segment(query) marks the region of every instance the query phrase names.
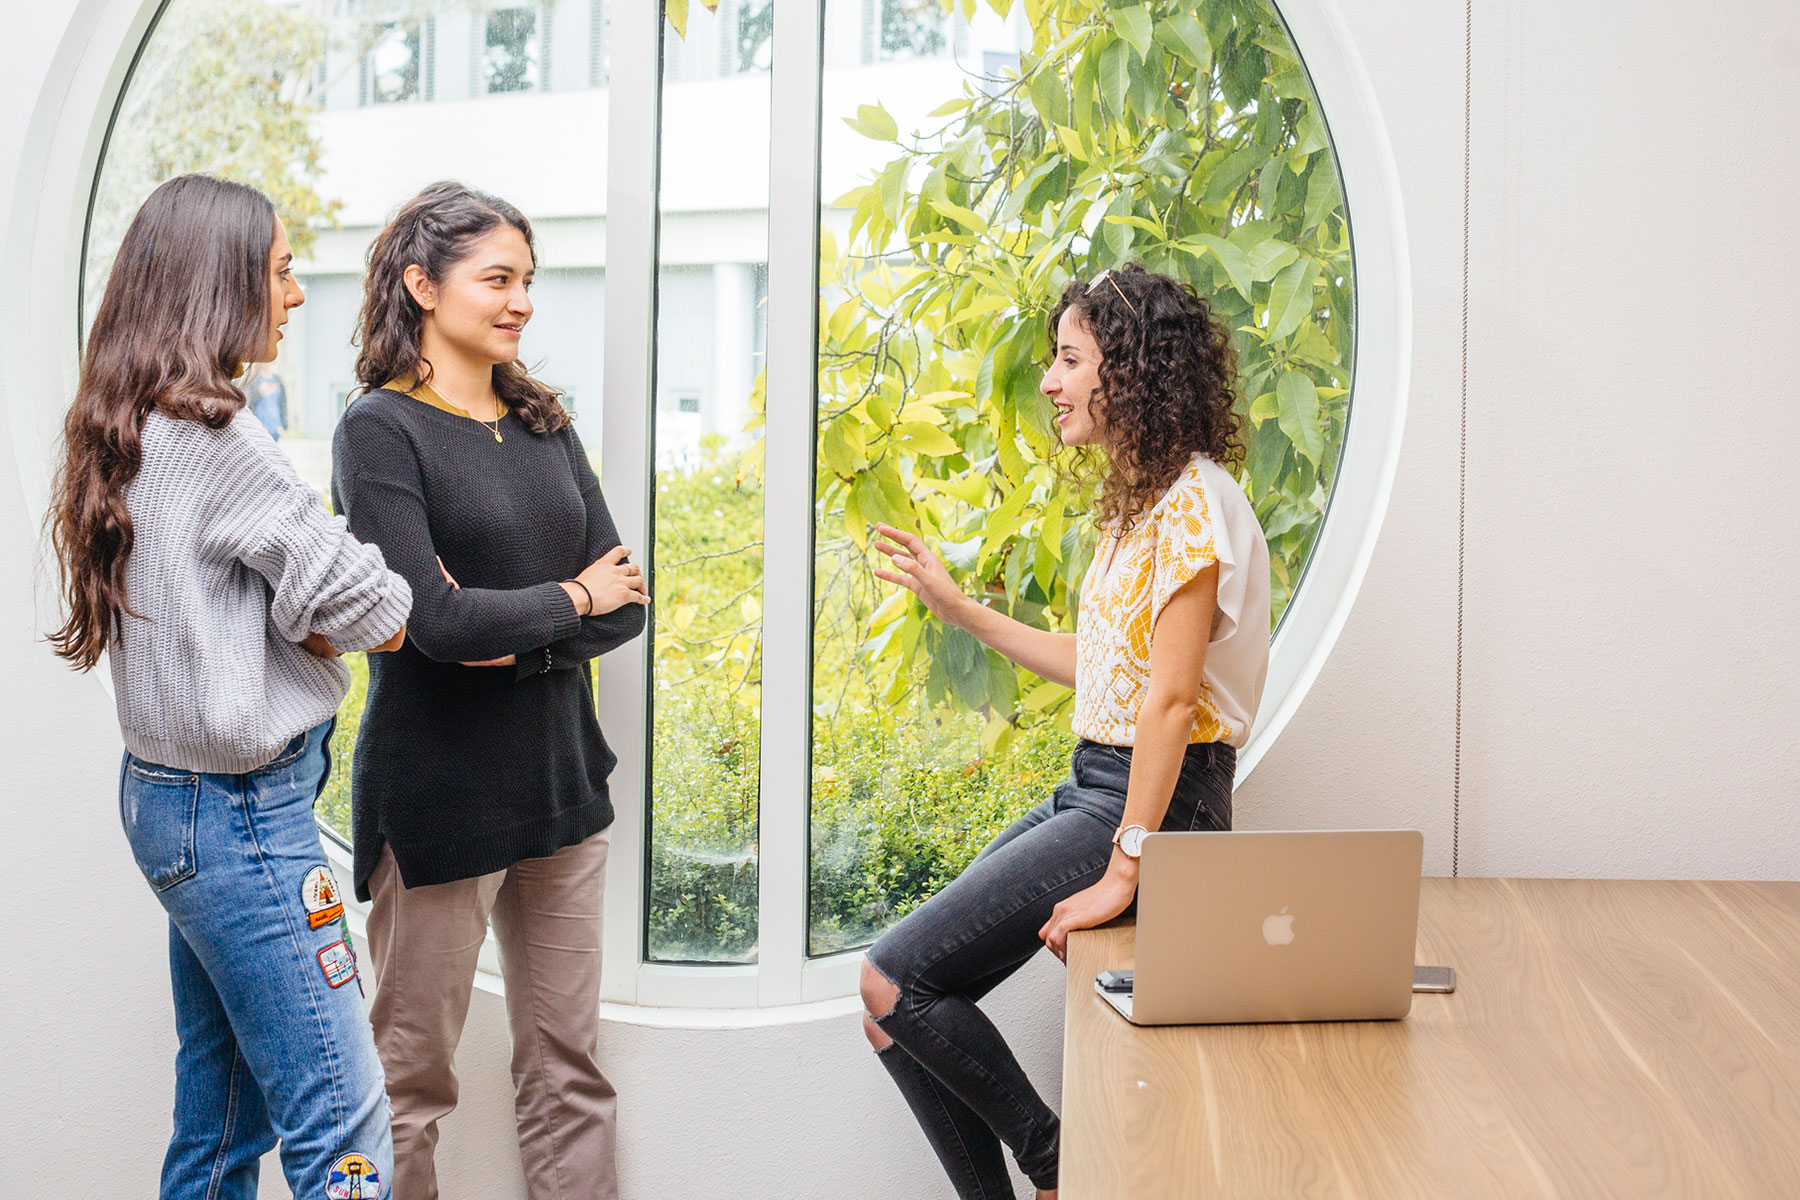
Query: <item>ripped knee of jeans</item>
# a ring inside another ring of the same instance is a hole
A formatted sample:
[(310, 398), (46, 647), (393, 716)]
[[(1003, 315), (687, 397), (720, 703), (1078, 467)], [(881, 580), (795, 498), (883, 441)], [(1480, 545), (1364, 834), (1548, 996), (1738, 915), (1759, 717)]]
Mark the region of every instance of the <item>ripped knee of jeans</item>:
[(862, 1017), (862, 1025), (863, 1031), (872, 1048), (879, 1054), (887, 1050), (894, 1045), (892, 1038), (876, 1024), (875, 1019), (865, 1012)]
[(860, 991), (865, 1009), (864, 1030), (874, 1048), (878, 1050), (884, 1049), (893, 1040), (878, 1026), (880, 1022), (892, 1014), (899, 1001), (900, 987), (890, 980), (871, 962), (865, 959), (861, 970)]

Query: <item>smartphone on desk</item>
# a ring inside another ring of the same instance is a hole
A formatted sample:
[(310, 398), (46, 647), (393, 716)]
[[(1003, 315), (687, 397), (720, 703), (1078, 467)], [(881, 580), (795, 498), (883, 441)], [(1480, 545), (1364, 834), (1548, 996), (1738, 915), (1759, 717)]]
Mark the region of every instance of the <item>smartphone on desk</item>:
[(1103, 991), (1115, 993), (1132, 993), (1134, 972), (1130, 970), (1109, 970), (1100, 973), (1097, 977), (1096, 983)]
[(1444, 966), (1415, 966), (1412, 990), (1419, 993), (1453, 993), (1456, 989), (1455, 968)]

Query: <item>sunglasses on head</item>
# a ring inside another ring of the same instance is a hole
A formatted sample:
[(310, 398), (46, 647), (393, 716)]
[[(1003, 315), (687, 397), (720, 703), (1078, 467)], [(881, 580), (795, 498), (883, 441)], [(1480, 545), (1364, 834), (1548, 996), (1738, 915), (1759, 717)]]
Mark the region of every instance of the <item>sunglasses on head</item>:
[(1125, 294), (1115, 278), (1111, 269), (1107, 268), (1102, 270), (1089, 285), (1087, 291), (1090, 295), (1098, 288), (1103, 281), (1110, 282), (1119, 296), (1128, 306), (1135, 315), (1140, 315), (1135, 306)]

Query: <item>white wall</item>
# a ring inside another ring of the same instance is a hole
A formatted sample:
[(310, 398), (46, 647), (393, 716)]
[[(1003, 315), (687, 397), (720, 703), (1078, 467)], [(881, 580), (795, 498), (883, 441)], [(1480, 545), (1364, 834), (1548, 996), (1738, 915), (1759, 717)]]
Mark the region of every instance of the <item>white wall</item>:
[[(1478, 5), (1462, 848), (1463, 873), (1800, 878), (1796, 807), (1800, 581), (1790, 460), (1800, 426), (1787, 386), (1797, 343), (1786, 316), (1800, 170), (1792, 114), (1800, 104), (1800, 12), (1722, 0), (1705, 20), (1598, 0)], [(146, 1194), (167, 1132), (173, 1046), (161, 913), (132, 868), (113, 811), (118, 740), (106, 692), (64, 670), (38, 639), (53, 615), (32, 597), (36, 534), (25, 498), (42, 470), (18, 459), (14, 426), (0, 422), (0, 640), (12, 668), (0, 700), (0, 877), (9, 881), (12, 968), (0, 1011), (9, 1039), (0, 1081), (0, 1176), (73, 1197)], [(1412, 825), (1426, 830), (1430, 869), (1448, 871), (1455, 617), (1462, 68), (1460, 7), (1363, 0), (1344, 12), (1388, 120), (1406, 199), (1417, 318), (1408, 437), (1384, 534), (1340, 642), (1299, 713), (1238, 797), (1241, 827)], [(847, 1015), (766, 1029), (695, 1031), (609, 1026), (603, 1052), (623, 1095), (623, 1165), (628, 1197), (916, 1197), (948, 1194), (890, 1087)], [(521, 1197), (508, 1111), (504, 1020), (497, 999), (478, 994), (462, 1051), (465, 1105), (447, 1128), (441, 1154), (450, 1198)], [(52, 65), (32, 52), (0, 78), (0, 262), (65, 250), (32, 243), (33, 214), (14, 211), (13, 189), (32, 111)], [(997, 1016), (1046, 1090), (1058, 1084), (1059, 978), (1042, 961), (994, 999)], [(31, 48), (61, 43), (69, 13), (8, 1), (8, 41)], [(55, 410), (65, 395), (28, 397)], [(0, 328), (0, 354), (20, 347)]]
[[(1784, 233), (1800, 215), (1800, 138), (1790, 117), (1800, 99), (1800, 19), (1792, 8), (1728, 0), (1698, 23), (1682, 12), (1616, 3), (1476, 3), (1461, 864), (1466, 875), (1800, 878), (1799, 644), (1790, 617), (1800, 603), (1800, 543), (1792, 536), (1800, 413), (1789, 397), (1796, 338)], [(1409, 824), (1426, 830), (1428, 871), (1450, 873), (1461, 277), (1462, 6), (1384, 3), (1344, 6), (1387, 118), (1405, 194), (1414, 275), (1415, 355), (1406, 438), (1389, 515), (1358, 603), (1307, 701), (1238, 799), (1241, 823), (1260, 827)]]

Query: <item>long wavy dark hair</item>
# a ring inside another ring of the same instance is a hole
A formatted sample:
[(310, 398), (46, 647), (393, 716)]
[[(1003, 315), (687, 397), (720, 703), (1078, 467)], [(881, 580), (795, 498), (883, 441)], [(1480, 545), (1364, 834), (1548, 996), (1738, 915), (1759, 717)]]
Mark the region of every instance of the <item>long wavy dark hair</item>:
[[(1106, 443), (1105, 466), (1094, 514), (1100, 527), (1122, 533), (1159, 500), (1197, 451), (1230, 468), (1243, 461), (1242, 418), (1236, 410), (1238, 364), (1228, 328), (1190, 286), (1132, 263), (1095, 281), (1072, 281), (1048, 318), (1049, 338), (1053, 354), (1062, 314), (1072, 310), (1100, 349), (1100, 387), (1089, 403)], [(1065, 475), (1081, 486), (1093, 482), (1098, 458), (1084, 446), (1060, 464)]]
[(275, 232), (275, 212), (268, 198), (250, 187), (197, 174), (169, 180), (154, 191), (135, 215), (118, 250), (85, 348), (77, 392), (64, 420), (64, 453), (56, 473), (47, 526), (60, 571), (67, 621), (49, 637), (56, 653), (83, 671), (91, 669), (116, 637), (121, 614), (131, 612), (124, 579), (136, 536), (124, 493), (142, 468), (142, 431), (151, 410), (222, 429), (246, 403), (232, 378), (265, 345), (270, 303), (269, 257)]
[[(529, 221), (511, 203), (453, 181), (441, 181), (429, 185), (401, 207), (372, 243), (368, 253), (363, 299), (355, 341), (360, 347), (354, 371), (364, 391), (377, 389), (392, 380), (405, 378), (429, 385), (433, 370), (422, 349), (423, 311), (404, 284), (406, 267), (417, 264), (432, 282), (441, 282), (451, 268), (468, 256), (475, 241), (493, 230), (509, 225), (524, 237), (536, 266), (536, 245)], [(537, 434), (556, 432), (571, 423), (556, 390), (532, 377), (523, 363), (517, 360), (493, 367), (493, 386), (497, 395)]]

